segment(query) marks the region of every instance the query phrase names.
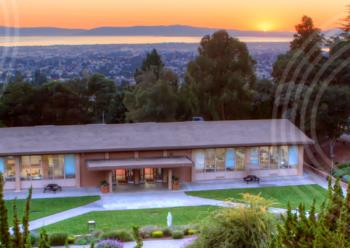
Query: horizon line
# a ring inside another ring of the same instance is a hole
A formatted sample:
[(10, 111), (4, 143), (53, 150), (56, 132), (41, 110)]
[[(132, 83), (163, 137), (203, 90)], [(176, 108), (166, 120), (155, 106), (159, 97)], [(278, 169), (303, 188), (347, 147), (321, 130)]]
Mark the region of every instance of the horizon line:
[(78, 30), (82, 30), (87, 31), (96, 29), (101, 28), (124, 28), (145, 27), (187, 27), (201, 29), (225, 30), (230, 31), (239, 31), (262, 32), (260, 33), (278, 32), (293, 33), (296, 31), (282, 30), (272, 30), (264, 31), (256, 29), (243, 29), (229, 28), (213, 27), (199, 26), (195, 26), (183, 24), (171, 24), (167, 25), (133, 25), (127, 26), (123, 25), (119, 26), (118, 25), (112, 26), (114, 25), (108, 26), (97, 26), (89, 28), (72, 27), (52, 26), (8, 26), (0, 25), (0, 28), (16, 29), (20, 29), (41, 28), (50, 28), (57, 29)]

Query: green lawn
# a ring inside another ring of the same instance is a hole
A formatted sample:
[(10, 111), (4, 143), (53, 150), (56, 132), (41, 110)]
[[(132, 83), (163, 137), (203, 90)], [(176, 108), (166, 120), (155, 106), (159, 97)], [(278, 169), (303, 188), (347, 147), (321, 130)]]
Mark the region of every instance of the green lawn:
[(87, 222), (90, 220), (96, 220), (96, 229), (101, 230), (130, 229), (135, 225), (141, 226), (151, 225), (162, 226), (166, 226), (167, 215), (169, 211), (172, 213), (174, 225), (179, 225), (194, 224), (199, 222), (211, 212), (218, 208), (217, 207), (211, 206), (200, 206), (196, 207), (185, 207), (167, 208), (151, 209), (127, 210), (92, 212), (56, 223), (45, 227), (46, 230), (50, 233), (63, 231), (72, 234), (84, 234), (88, 232), (87, 227)]
[[(73, 208), (88, 204), (95, 201), (101, 198), (98, 196), (84, 196), (80, 197), (75, 197), (55, 198), (33, 199), (31, 203), (30, 216), (30, 220), (34, 220), (43, 217), (51, 215), (60, 212)], [(25, 200), (20, 199), (16, 201), (16, 204), (20, 218), (22, 218), (25, 206)], [(10, 201), (6, 201), (6, 206), (8, 210), (8, 214), (10, 223), (12, 223), (13, 209), (13, 200), (8, 200)]]
[(221, 200), (225, 200), (231, 198), (233, 198), (239, 201), (242, 193), (259, 194), (264, 198), (273, 200), (277, 204), (273, 205), (276, 207), (287, 208), (288, 201), (294, 209), (302, 202), (305, 204), (306, 208), (310, 207), (314, 198), (318, 207), (325, 200), (327, 195), (327, 191), (318, 185), (302, 185), (300, 186), (294, 186), (268, 187), (254, 188), (232, 189), (216, 190), (200, 191), (196, 191), (186, 192), (188, 195), (212, 199)]

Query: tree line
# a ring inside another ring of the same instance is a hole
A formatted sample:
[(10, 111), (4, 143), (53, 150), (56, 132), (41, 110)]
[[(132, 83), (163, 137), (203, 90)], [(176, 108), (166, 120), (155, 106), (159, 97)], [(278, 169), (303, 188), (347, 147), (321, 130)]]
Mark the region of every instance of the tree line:
[[(299, 24), (295, 26), (296, 32), (288, 50), (285, 54), (281, 54), (273, 65), (272, 80), (257, 79), (255, 73), (255, 62), (244, 43), (233, 37), (223, 30), (204, 36), (200, 43), (197, 56), (188, 65), (184, 80), (181, 84), (178, 76), (170, 69), (165, 67), (160, 56), (156, 50), (149, 52), (134, 76), (136, 84), (132, 85), (119, 85), (102, 75), (93, 75), (71, 80), (46, 82), (38, 76), (39, 82), (26, 82), (18, 76), (3, 89), (0, 99), (0, 119), (2, 126), (21, 126), (54, 124), (117, 123), (154, 121), (161, 122), (190, 120), (194, 116), (200, 116), (207, 120), (259, 119), (264, 118), (289, 118), (314, 138), (334, 140), (347, 129), (350, 112), (350, 67), (347, 59), (350, 52), (350, 14), (342, 28), (342, 33), (331, 39), (326, 39), (315, 25), (310, 17), (304, 16)], [(326, 53), (322, 50), (325, 46), (330, 50)]]

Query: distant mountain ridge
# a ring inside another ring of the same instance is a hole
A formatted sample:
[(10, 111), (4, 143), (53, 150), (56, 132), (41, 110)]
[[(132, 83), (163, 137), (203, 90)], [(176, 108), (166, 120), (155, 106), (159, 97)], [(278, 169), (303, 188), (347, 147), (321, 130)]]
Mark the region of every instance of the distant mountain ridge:
[[(5, 27), (0, 27), (0, 36), (72, 36), (202, 36), (210, 34), (220, 29), (213, 28), (197, 27), (181, 25), (170, 25), (168, 26), (141, 26), (119, 27), (101, 27), (90, 29), (72, 29), (48, 27), (33, 27), (27, 28)], [(233, 36), (269, 37), (292, 37), (292, 32), (279, 32), (273, 31), (269, 32), (257, 31), (249, 31), (230, 29), (227, 31)]]

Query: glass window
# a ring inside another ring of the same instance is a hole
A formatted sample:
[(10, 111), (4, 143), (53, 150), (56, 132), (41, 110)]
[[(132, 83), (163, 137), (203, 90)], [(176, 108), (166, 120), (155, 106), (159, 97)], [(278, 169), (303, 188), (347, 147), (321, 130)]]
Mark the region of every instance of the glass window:
[(289, 168), (288, 159), (288, 146), (281, 146), (280, 149), (280, 155), (279, 168)]
[(250, 148), (250, 152), (249, 163), (250, 167), (254, 168), (258, 168), (259, 166), (259, 149), (256, 147), (252, 147), (254, 148)]
[(288, 150), (288, 162), (289, 166), (293, 167), (297, 167), (298, 165), (298, 147), (296, 146), (290, 146)]
[(260, 168), (263, 169), (268, 169), (269, 167), (269, 147), (260, 147), (259, 152), (259, 158)]
[(64, 156), (62, 155), (54, 155), (54, 174), (53, 172), (55, 180), (56, 179), (60, 179), (64, 178)]
[(215, 161), (216, 171), (224, 171), (225, 169), (225, 150), (224, 148), (220, 148), (215, 150)]
[(31, 179), (34, 180), (38, 180), (42, 179), (42, 175), (41, 160), (41, 156), (30, 156), (31, 175)]
[(0, 158), (0, 172), (4, 174), (5, 172), (5, 162), (4, 158)]
[(244, 170), (245, 168), (245, 148), (237, 148), (235, 149), (236, 155), (236, 170)]
[(195, 152), (195, 169), (199, 171), (203, 171), (204, 170), (205, 162), (205, 154), (203, 150), (198, 150), (196, 151)]
[(75, 178), (75, 156), (73, 155), (65, 155), (64, 158), (64, 162), (65, 178)]
[(14, 158), (6, 158), (5, 161), (5, 180), (8, 181), (15, 181), (16, 173), (16, 159)]
[(233, 148), (228, 148), (227, 150), (226, 148), (225, 163), (226, 170), (231, 171), (233, 171), (235, 167), (235, 152)]
[(272, 146), (271, 148), (270, 146), (270, 168), (273, 169), (278, 169), (278, 166), (280, 162), (280, 148), (276, 146)]
[(205, 171), (210, 172), (216, 171), (215, 170), (215, 149), (208, 149), (206, 150), (205, 151)]
[[(44, 178), (51, 179), (61, 179), (65, 178), (65, 156), (63, 155), (45, 155), (43, 156), (42, 157), (43, 171)], [(69, 168), (68, 174), (72, 177), (76, 176), (75, 175), (75, 166), (73, 169)], [(72, 154), (73, 158), (71, 158), (70, 162), (68, 157), (68, 159), (67, 164), (71, 163), (75, 164), (76, 163), (71, 160), (75, 161), (74, 154), (73, 156)], [(71, 165), (67, 165), (68, 168)]]
[(21, 180), (29, 180), (31, 179), (30, 166), (30, 156), (23, 156), (21, 157), (21, 161), (20, 172)]
[(15, 181), (16, 172), (15, 171), (16, 163), (16, 159), (11, 157), (5, 157), (1, 158), (0, 159), (0, 172), (2, 172), (5, 179), (5, 181)]
[(39, 180), (43, 178), (42, 167), (41, 160), (41, 156), (35, 156), (22, 156), (21, 159), (21, 163), (20, 170), (21, 180)]

